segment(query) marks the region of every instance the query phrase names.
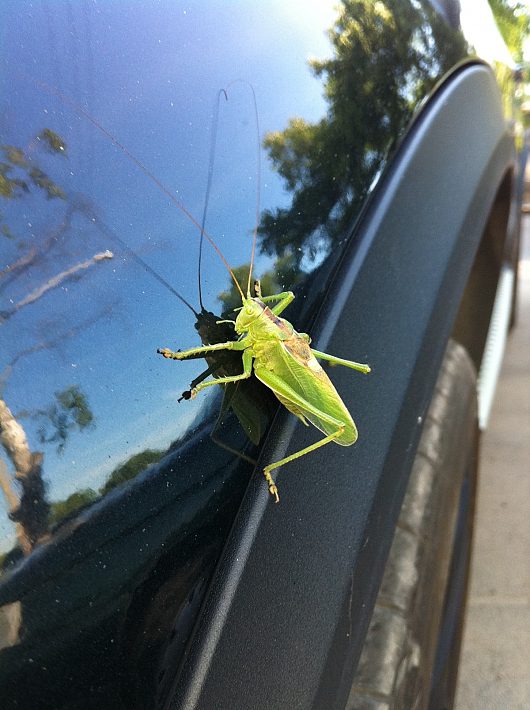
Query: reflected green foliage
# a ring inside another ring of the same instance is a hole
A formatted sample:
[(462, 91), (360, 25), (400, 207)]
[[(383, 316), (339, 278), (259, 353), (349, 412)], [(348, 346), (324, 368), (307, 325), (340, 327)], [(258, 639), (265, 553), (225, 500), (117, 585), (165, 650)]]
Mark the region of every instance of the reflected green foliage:
[(66, 155), (67, 148), (64, 140), (56, 132), (46, 127), (38, 136), (38, 140), (42, 141), (48, 151), (48, 152)]
[[(0, 195), (5, 198), (10, 199), (18, 197), (25, 192), (29, 191), (27, 182), (21, 178), (12, 175), (13, 165), (8, 162), (1, 161), (0, 164)], [(5, 145), (2, 149), (4, 151), (11, 149)]]
[(54, 394), (56, 399), (46, 410), (42, 410), (37, 414), (46, 420), (39, 430), (39, 436), (41, 443), (53, 443), (57, 445), (57, 451), (61, 453), (64, 449), (69, 433), (74, 430), (80, 431), (94, 424), (94, 417), (88, 403), (86, 396), (76, 384)]
[(157, 462), (165, 455), (165, 451), (147, 449), (132, 456), (124, 463), (116, 467), (110, 475), (105, 483), (100, 489), (101, 495), (104, 495), (117, 486), (133, 479), (150, 465)]
[(7, 224), (1, 224), (2, 216), (0, 213), (0, 233), (5, 237), (9, 239), (14, 239), (15, 237), (10, 229)]
[[(49, 531), (51, 527), (74, 517), (109, 492), (121, 484), (131, 481), (150, 465), (158, 462), (166, 455), (167, 451), (148, 449), (134, 455), (114, 469), (98, 492), (90, 487), (76, 491), (63, 500), (46, 503), (41, 474), (33, 478), (34, 484), (43, 488), (37, 493), (34, 489), (31, 512), (24, 521), (25, 529), (35, 528), (37, 524), (37, 506), (40, 513), (38, 517), (39, 526), (39, 535), (35, 534), (32, 539), (39, 540), (45, 532)], [(0, 556), (0, 570), (19, 561), (24, 556), (19, 546), (15, 545), (12, 550)], [(75, 400), (79, 401), (79, 397), (70, 391), (75, 389), (70, 387), (68, 391), (57, 394), (57, 400), (61, 399), (65, 402), (67, 407)], [(90, 410), (81, 408), (76, 419), (84, 423), (80, 428), (87, 426), (92, 422)], [(21, 504), (20, 508), (10, 514), (11, 520), (22, 521), (22, 512), (25, 507)]]
[(65, 199), (65, 192), (56, 184), (41, 170), (38, 168), (34, 167), (29, 170), (28, 175), (33, 185), (34, 185), (43, 191), (47, 199), (52, 199), (56, 198)]
[(402, 135), (416, 108), (418, 100), (427, 94), (443, 72), (451, 68), (466, 52), (466, 44), (462, 35), (449, 27), (436, 14), (428, 2), (404, 2), (400, 0), (345, 0), (340, 7), (338, 19), (329, 33), (334, 57), (321, 61), (312, 61), (310, 65), (314, 74), (323, 81), (328, 110), (326, 117), (313, 125), (300, 118), (292, 118), (285, 130), (268, 134), (263, 141), (270, 160), (293, 196), (290, 207), (264, 212), (259, 228), (260, 244), (264, 252), (281, 256), (290, 253), (300, 270), (302, 260), (328, 254), (333, 246), (348, 234), (375, 180), (385, 165), (396, 135)]
[[(298, 260), (295, 256), (293, 251), (286, 249), (281, 257), (276, 260), (273, 269), (265, 272), (259, 278), (263, 295), (273, 295), (293, 288), (300, 279), (300, 272), (298, 266)], [(231, 281), (229, 289), (219, 294), (218, 299), (222, 305), (223, 317), (233, 317), (233, 311), (241, 306), (241, 297), (234, 283)], [(245, 293), (247, 288), (250, 263), (233, 268), (234, 275)]]
[[(44, 146), (47, 152), (66, 155), (66, 144), (59, 135), (46, 127), (31, 143), (27, 151), (12, 145), (2, 145), (0, 148), (3, 158), (0, 162), (0, 196), (7, 199), (17, 199), (30, 192), (32, 186), (37, 188), (48, 200), (57, 199), (66, 200), (66, 192), (56, 183), (40, 168), (31, 155), (35, 143)], [(10, 228), (4, 221), (0, 213), (0, 235), (12, 240), (14, 236)]]
[(26, 159), (24, 152), (20, 149), (9, 145), (5, 145), (1, 147), (5, 157), (10, 164), (14, 167), (20, 167), (26, 169), (29, 167), (29, 163)]
[[(65, 191), (58, 185), (29, 157), (30, 149), (25, 151), (19, 147), (8, 145), (2, 145), (1, 149), (4, 159), (0, 163), (0, 196), (9, 199), (17, 198), (30, 191), (30, 185), (37, 187), (43, 192), (47, 199), (66, 199)], [(66, 149), (65, 144), (58, 134), (49, 129), (45, 128), (33, 141), (30, 147), (37, 141), (46, 148), (48, 152), (59, 154), (65, 154)]]
[(63, 500), (52, 502), (50, 506), (50, 523), (55, 524), (78, 513), (95, 502), (102, 496), (121, 484), (132, 480), (150, 465), (159, 461), (168, 452), (148, 449), (131, 457), (125, 462), (115, 468), (98, 491), (88, 488), (76, 491)]
[(50, 508), (50, 524), (58, 523), (58, 522), (79, 512), (90, 505), (98, 499), (98, 493), (91, 488), (87, 488), (73, 493), (64, 500), (51, 503)]
[(527, 3), (516, 0), (489, 0), (489, 3), (500, 31), (505, 42), (517, 63), (523, 61), (523, 44), (530, 32), (530, 7)]

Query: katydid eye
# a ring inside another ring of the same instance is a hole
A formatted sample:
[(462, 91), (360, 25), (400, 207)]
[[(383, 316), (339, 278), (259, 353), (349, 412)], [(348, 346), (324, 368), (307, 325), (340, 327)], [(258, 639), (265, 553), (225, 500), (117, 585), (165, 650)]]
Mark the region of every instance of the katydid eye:
[(251, 305), (245, 307), (245, 311), (247, 314), (248, 315), (252, 315), (253, 313), (253, 309)]

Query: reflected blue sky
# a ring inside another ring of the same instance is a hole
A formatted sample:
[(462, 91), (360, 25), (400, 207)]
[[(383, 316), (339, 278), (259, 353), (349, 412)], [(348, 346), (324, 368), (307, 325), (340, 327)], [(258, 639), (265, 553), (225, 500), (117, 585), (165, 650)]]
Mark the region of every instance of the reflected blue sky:
[[(184, 364), (168, 363), (155, 355), (157, 346), (184, 347), (197, 343), (193, 314), (129, 256), (114, 236), (125, 242), (198, 309), (197, 284), (198, 230), (108, 139), (38, 82), (59, 89), (94, 116), (143, 162), (200, 220), (206, 182), (212, 114), (217, 91), (237, 79), (252, 81), (257, 96), (261, 133), (283, 129), (294, 114), (315, 122), (326, 113), (321, 84), (308, 70), (307, 57), (328, 57), (331, 49), (321, 27), (333, 24), (333, 3), (268, 4), (265, 12), (258, 3), (205, 3), (69, 2), (3, 0), (0, 12), (1, 42), (0, 143), (22, 147), (66, 191), (70, 204), (78, 205), (64, 229), (67, 202), (46, 199), (35, 190), (19, 200), (2, 201), (2, 216), (17, 238), (0, 242), (2, 266), (12, 263), (30, 248), (50, 242), (46, 257), (2, 292), (2, 309), (8, 309), (58, 273), (108, 248), (115, 258), (87, 268), (78, 280), (67, 282), (16, 313), (0, 327), (0, 368), (5, 380), (3, 397), (24, 427), (32, 450), (44, 450), (44, 475), (52, 502), (84, 487), (99, 488), (117, 463), (148, 447), (164, 448), (194, 422), (209, 395), (177, 406), (176, 399), (205, 365), (202, 360)], [(256, 136), (251, 95), (244, 83), (235, 83), (220, 113), (215, 169), (207, 227), (232, 265), (248, 262), (255, 218)], [(38, 442), (39, 421), (34, 414), (50, 405), (55, 392), (77, 384), (86, 395), (96, 421), (93, 429), (72, 433), (61, 456), (53, 445)], [(229, 285), (225, 267), (207, 245), (204, 266), (205, 307), (218, 311), (217, 294)], [(263, 159), (261, 207), (271, 209), (290, 203), (280, 181)], [(33, 139), (46, 126), (66, 139), (67, 157), (48, 155)], [(13, 525), (1, 514), (0, 533), (12, 541)], [(290, 33), (289, 25), (306, 22), (307, 32)], [(281, 73), (292, 56), (290, 80)], [(262, 257), (261, 269), (271, 263)]]

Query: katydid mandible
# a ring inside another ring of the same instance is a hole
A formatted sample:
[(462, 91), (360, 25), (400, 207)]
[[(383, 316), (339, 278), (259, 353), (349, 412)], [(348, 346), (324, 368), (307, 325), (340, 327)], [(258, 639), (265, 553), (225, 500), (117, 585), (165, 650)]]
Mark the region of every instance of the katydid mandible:
[[(234, 323), (235, 332), (240, 336), (238, 340), (174, 352), (167, 348), (159, 349), (158, 353), (169, 359), (181, 360), (216, 350), (227, 350), (242, 351), (242, 362), (243, 370), (241, 374), (202, 382), (192, 389), (191, 396), (195, 397), (199, 391), (209, 386), (239, 381), (250, 377), (252, 373), (265, 385), (270, 388), (281, 403), (308, 427), (308, 421), (325, 434), (323, 439), (265, 467), (263, 471), (271, 495), (279, 502), (278, 488), (271, 475), (272, 471), (333, 441), (342, 446), (351, 446), (358, 438), (357, 428), (348, 410), (317, 359), (326, 360), (335, 365), (342, 365), (364, 373), (371, 372), (368, 365), (346, 360), (310, 348), (310, 337), (304, 333), (298, 333), (290, 323), (279, 316), (294, 299), (292, 291), (262, 297), (259, 282), (255, 283), (256, 296), (251, 298), (249, 286), (245, 298), (239, 286), (243, 304)], [(266, 304), (277, 302), (271, 308)]]

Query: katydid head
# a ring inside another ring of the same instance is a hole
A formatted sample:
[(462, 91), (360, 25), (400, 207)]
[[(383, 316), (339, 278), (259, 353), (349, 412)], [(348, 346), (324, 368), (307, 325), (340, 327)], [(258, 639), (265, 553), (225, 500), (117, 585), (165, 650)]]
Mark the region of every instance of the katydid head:
[(250, 297), (243, 299), (243, 306), (239, 312), (235, 322), (235, 330), (240, 335), (248, 331), (250, 327), (263, 313), (266, 307), (259, 299)]

